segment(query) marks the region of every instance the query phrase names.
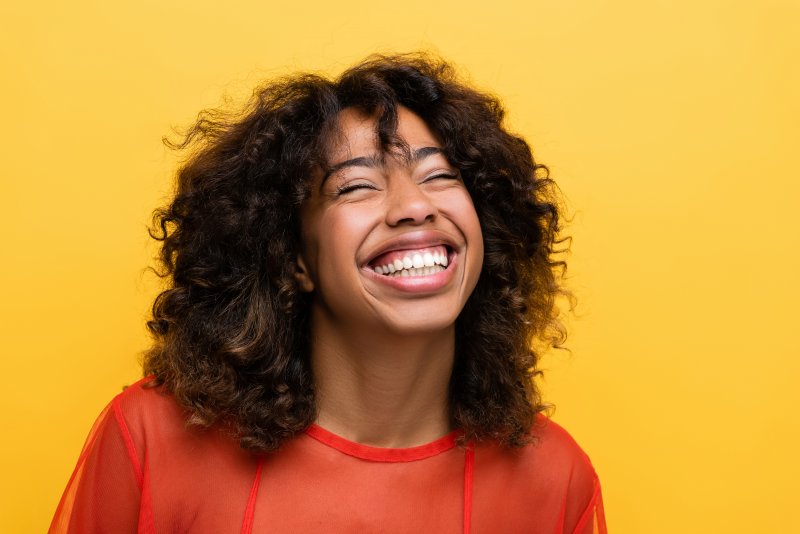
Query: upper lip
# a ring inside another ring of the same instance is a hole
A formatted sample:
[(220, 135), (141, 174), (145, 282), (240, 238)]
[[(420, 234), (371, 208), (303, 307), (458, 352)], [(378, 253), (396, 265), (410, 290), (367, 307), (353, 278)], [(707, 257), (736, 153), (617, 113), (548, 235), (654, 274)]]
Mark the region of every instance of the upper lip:
[(409, 232), (395, 236), (382, 242), (373, 250), (367, 255), (367, 260), (364, 264), (368, 264), (379, 256), (390, 251), (398, 250), (427, 248), (442, 245), (455, 249), (457, 245), (454, 239), (447, 234), (437, 230), (425, 230), (419, 231)]

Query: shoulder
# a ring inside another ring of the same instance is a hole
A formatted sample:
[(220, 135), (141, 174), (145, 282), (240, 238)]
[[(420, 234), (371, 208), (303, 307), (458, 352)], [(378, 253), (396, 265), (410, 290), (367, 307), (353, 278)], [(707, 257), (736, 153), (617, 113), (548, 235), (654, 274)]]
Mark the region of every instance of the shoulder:
[(524, 464), (529, 463), (539, 467), (546, 467), (551, 470), (564, 472), (578, 470), (584, 472), (594, 472), (590, 459), (581, 447), (566, 429), (543, 414), (537, 414), (529, 434), (530, 442), (522, 447), (516, 448), (505, 447), (493, 442), (486, 442), (478, 446), (487, 455), (505, 459), (511, 462)]
[(481, 480), (481, 486), (476, 485), (476, 491), (487, 514), (496, 509), (511, 510), (505, 520), (517, 525), (505, 531), (523, 531), (535, 517), (538, 525), (550, 525), (557, 532), (572, 532), (587, 516), (598, 501), (600, 489), (598, 477), (588, 456), (569, 433), (562, 426), (539, 413), (530, 432), (531, 442), (519, 448), (509, 448), (496, 443), (487, 443), (476, 445), (475, 458), (475, 481)]
[(113, 399), (111, 405), (113, 410), (117, 416), (123, 416), (129, 425), (144, 424), (159, 422), (172, 422), (185, 420), (185, 412), (180, 408), (175, 400), (163, 386), (158, 386), (155, 377), (148, 376), (124, 388), (122, 392)]
[[(511, 448), (495, 443), (484, 443), (476, 446), (474, 464), (476, 505), (487, 516), (503, 522), (503, 531), (528, 531), (534, 522), (541, 531), (570, 532), (583, 532), (601, 503), (599, 479), (588, 456), (571, 435), (560, 425), (540, 414), (536, 418), (530, 433), (531, 441), (523, 447)], [(505, 510), (502, 517), (496, 518), (495, 510)]]
[(204, 451), (211, 455), (221, 453), (239, 455), (243, 453), (237, 441), (227, 429), (219, 425), (205, 427), (189, 424), (190, 414), (175, 398), (165, 386), (158, 385), (154, 377), (148, 376), (127, 387), (112, 400), (111, 409), (124, 438), (142, 459), (148, 450), (151, 458), (156, 454), (169, 452), (173, 456), (183, 454), (191, 455)]
[(187, 433), (187, 413), (164, 387), (157, 385), (155, 378), (148, 376), (128, 386), (112, 400), (110, 407), (110, 416), (114, 418), (125, 440), (137, 450), (137, 455), (141, 456), (155, 441), (176, 440), (184, 439)]
[(531, 429), (530, 435), (532, 440), (530, 444), (523, 449), (526, 453), (531, 455), (546, 456), (550, 462), (556, 462), (564, 467), (593, 470), (591, 462), (588, 456), (568, 431), (551, 419), (541, 413), (536, 415), (535, 422)]
[(553, 495), (558, 494), (571, 496), (580, 501), (589, 502), (599, 485), (598, 477), (589, 457), (570, 434), (561, 426), (542, 414), (537, 414), (534, 424), (530, 432), (531, 442), (520, 448), (503, 447), (498, 444), (486, 444), (476, 449), (476, 468), (479, 464), (482, 456), (489, 478), (505, 477), (525, 493), (536, 493), (544, 488)]
[(589, 457), (568, 431), (551, 419), (542, 414), (537, 414), (535, 422), (531, 430), (532, 443), (523, 448), (522, 454), (529, 456), (536, 466), (547, 471), (551, 476), (559, 478), (568, 484), (568, 491), (583, 493), (588, 499), (593, 494), (597, 485), (597, 475)]

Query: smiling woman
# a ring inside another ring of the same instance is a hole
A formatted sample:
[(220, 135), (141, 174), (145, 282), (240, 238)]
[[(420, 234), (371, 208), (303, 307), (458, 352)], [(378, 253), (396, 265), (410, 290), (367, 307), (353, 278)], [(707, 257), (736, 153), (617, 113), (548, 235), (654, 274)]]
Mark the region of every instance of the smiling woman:
[[(403, 106), (398, 106), (396, 135), (407, 150), (382, 155), (375, 135), (376, 123), (353, 108), (342, 111), (337, 119), (338, 141), (327, 151), (334, 168), (319, 185), (313, 179), (310, 194), (301, 211), (301, 241), (303, 245), (298, 261), (302, 286), (307, 292), (318, 287), (318, 297), (312, 300), (312, 324), (321, 329), (323, 321), (335, 323), (329, 334), (347, 340), (363, 338), (364, 330), (382, 339), (381, 344), (396, 346), (411, 339), (410, 335), (428, 338), (431, 334), (449, 340), (448, 352), (453, 352), (455, 322), (478, 281), (484, 252), (480, 224), (468, 191), (459, 173), (442, 152), (436, 137), (419, 117)], [(354, 346), (342, 351), (351, 355)]]
[(241, 116), (205, 112), (179, 147), (194, 150), (179, 174), (176, 198), (156, 213), (153, 237), (163, 242), (161, 261), (172, 285), (157, 298), (149, 326), (156, 340), (144, 364), (145, 378), (116, 397), (92, 430), (54, 518), (50, 531), (367, 532), (528, 532), (605, 533), (600, 484), (588, 458), (564, 430), (543, 415), (544, 406), (533, 380), (540, 351), (565, 341), (555, 302), (566, 291), (560, 286), (558, 252), (560, 217), (555, 184), (533, 159), (527, 143), (503, 129), (501, 103), (460, 83), (446, 63), (420, 55), (369, 58), (334, 80), (303, 74), (263, 86)]

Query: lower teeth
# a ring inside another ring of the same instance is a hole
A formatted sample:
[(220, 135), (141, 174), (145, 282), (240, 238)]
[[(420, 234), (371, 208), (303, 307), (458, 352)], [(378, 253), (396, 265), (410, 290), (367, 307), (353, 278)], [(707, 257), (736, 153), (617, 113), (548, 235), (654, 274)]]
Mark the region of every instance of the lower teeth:
[(434, 274), (445, 270), (445, 267), (438, 265), (433, 265), (435, 266), (428, 267), (405, 269), (400, 270), (393, 273), (384, 275), (384, 276), (395, 277), (420, 276), (424, 276)]

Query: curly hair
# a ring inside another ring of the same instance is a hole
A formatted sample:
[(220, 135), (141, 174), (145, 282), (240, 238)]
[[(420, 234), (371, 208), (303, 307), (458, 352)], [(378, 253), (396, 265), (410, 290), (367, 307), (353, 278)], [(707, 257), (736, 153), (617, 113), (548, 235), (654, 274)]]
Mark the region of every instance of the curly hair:
[(463, 439), (493, 439), (510, 447), (526, 444), (536, 413), (546, 409), (534, 380), (541, 351), (564, 344), (567, 332), (559, 318), (558, 297), (573, 295), (561, 285), (567, 263), (555, 259), (569, 238), (559, 238), (563, 209), (556, 185), (546, 167), (534, 161), (529, 144), (503, 127), (504, 110), (498, 99), (463, 84), (451, 66), (440, 59), (421, 53), (390, 56), (374, 55), (333, 79), (314, 74), (299, 74), (260, 86), (243, 112), (203, 111), (179, 143), (165, 143), (190, 153), (178, 172), (175, 198), (154, 213), (150, 235), (161, 242), (159, 274), (171, 282), (155, 300), (148, 326), (155, 343), (145, 354), (143, 368), (189, 412), (188, 424), (206, 427), (218, 422), (231, 428), (243, 448), (269, 452), (309, 426), (316, 418), (315, 391), (310, 359), (309, 296), (300, 291), (294, 276), (300, 244), (300, 212), (313, 170), (326, 167), (325, 147), (341, 110), (353, 107), (377, 118), (376, 133), (383, 149), (396, 144), (397, 108), (402, 105), (421, 117), (441, 142), (443, 153), (461, 172), (481, 223), (485, 254), (479, 282), (456, 321), (456, 355), (449, 388), (449, 408), (452, 421), (465, 432)]

